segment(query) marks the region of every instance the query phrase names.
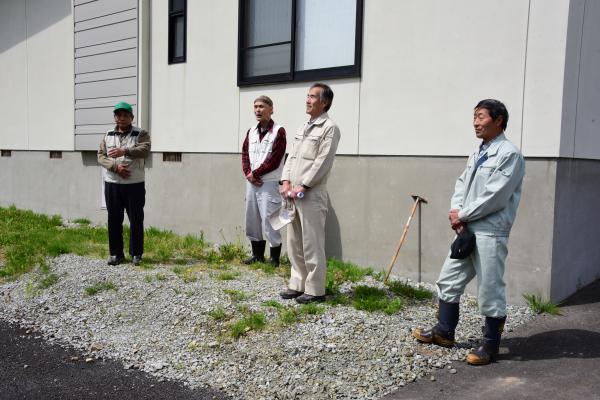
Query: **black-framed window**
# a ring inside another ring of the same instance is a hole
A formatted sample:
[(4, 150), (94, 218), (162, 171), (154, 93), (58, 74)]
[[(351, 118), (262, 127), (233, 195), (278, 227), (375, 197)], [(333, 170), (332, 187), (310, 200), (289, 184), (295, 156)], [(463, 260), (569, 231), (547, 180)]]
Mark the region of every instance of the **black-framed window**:
[(289, 81), (302, 81), (361, 76), (361, 63), (363, 0), (239, 0), (238, 76), (238, 86)]
[(187, 0), (169, 0), (169, 7), (168, 36), (168, 60), (169, 64), (178, 63), (182, 63), (186, 61), (186, 48), (187, 26)]

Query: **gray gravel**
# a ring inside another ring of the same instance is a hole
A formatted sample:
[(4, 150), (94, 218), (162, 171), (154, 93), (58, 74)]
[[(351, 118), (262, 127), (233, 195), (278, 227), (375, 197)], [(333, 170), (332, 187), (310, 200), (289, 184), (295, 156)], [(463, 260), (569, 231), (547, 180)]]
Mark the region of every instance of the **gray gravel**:
[[(410, 303), (396, 315), (358, 311), (348, 306), (326, 306), (323, 314), (306, 316), (301, 322), (287, 327), (279, 326), (277, 310), (261, 304), (272, 299), (296, 308), (295, 301), (281, 301), (276, 294), (286, 286), (283, 278), (235, 267), (230, 270), (240, 272), (235, 280), (216, 280), (217, 271), (209, 269), (193, 272), (194, 279), (184, 279), (172, 272), (172, 266), (158, 266), (151, 270), (138, 269), (128, 264), (114, 267), (107, 266), (105, 261), (64, 254), (49, 261), (53, 273), (59, 276), (58, 282), (46, 289), (38, 289), (39, 275), (34, 272), (0, 286), (0, 318), (20, 324), (50, 341), (80, 349), (90, 363), (99, 358), (109, 358), (121, 361), (126, 369), (141, 369), (161, 379), (179, 380), (193, 387), (209, 387), (221, 390), (237, 399), (292, 399), (301, 397), (313, 399), (345, 398), (352, 399), (376, 399), (422, 377), (457, 373), (453, 365), (463, 362), (469, 350), (480, 337), (482, 320), (473, 297), (463, 296), (461, 307), (461, 322), (457, 329), (457, 347), (449, 349), (419, 344), (411, 337), (412, 330), (419, 326), (427, 327), (435, 322), (434, 301)], [(236, 341), (227, 334), (229, 325), (241, 315), (240, 307), (266, 313), (267, 325), (264, 331), (251, 331)], [(508, 306), (507, 331), (533, 318), (526, 307)], [(105, 290), (90, 296), (85, 290), (98, 282), (113, 282), (117, 290)], [(208, 313), (220, 306), (233, 320), (215, 321)], [(251, 296), (243, 301), (234, 301), (224, 290), (240, 290)], [(368, 278), (360, 284), (383, 287), (381, 282)], [(342, 291), (351, 291), (352, 285), (342, 286)]]

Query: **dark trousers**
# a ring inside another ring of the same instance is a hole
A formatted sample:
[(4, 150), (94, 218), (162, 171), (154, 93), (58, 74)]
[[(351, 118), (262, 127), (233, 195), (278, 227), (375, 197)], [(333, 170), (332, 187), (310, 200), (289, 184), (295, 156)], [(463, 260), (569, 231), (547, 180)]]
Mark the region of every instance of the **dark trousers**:
[(132, 184), (120, 184), (105, 182), (105, 197), (108, 214), (108, 230), (110, 254), (123, 257), (124, 256), (123, 245), (123, 229), (124, 211), (126, 211), (130, 222), (130, 231), (129, 254), (132, 256), (141, 256), (143, 252), (144, 228), (143, 223), (144, 219), (145, 191), (145, 187), (144, 182)]

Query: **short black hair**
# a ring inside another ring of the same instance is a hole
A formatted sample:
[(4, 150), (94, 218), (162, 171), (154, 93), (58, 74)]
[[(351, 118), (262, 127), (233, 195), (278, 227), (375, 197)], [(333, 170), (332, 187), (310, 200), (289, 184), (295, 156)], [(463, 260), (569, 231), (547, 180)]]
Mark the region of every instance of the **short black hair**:
[(327, 103), (326, 108), (325, 106), (325, 111), (329, 110), (332, 104), (334, 94), (330, 87), (327, 85), (323, 83), (314, 83), (311, 87), (311, 89), (317, 87), (317, 88), (321, 88), (320, 99), (322, 101), (326, 101)]
[(508, 111), (505, 106), (501, 101), (494, 99), (484, 99), (477, 104), (474, 109), (476, 110), (482, 108), (487, 109), (491, 117), (495, 121), (498, 117), (502, 117), (502, 130), (506, 129), (509, 117)]

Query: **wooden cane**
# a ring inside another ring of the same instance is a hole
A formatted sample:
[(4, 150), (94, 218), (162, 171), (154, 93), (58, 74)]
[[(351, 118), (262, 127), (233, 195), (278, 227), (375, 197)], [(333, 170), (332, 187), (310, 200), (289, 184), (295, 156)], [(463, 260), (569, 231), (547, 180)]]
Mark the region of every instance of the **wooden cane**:
[(425, 200), (419, 196), (413, 196), (414, 200), (414, 203), (409, 217), (404, 228), (402, 235), (398, 244), (394, 255), (390, 263), (386, 276), (384, 280), (384, 284), (387, 283), (389, 277), (393, 268), (395, 262), (398, 256), (400, 250), (404, 242), (412, 219), (420, 202)]

